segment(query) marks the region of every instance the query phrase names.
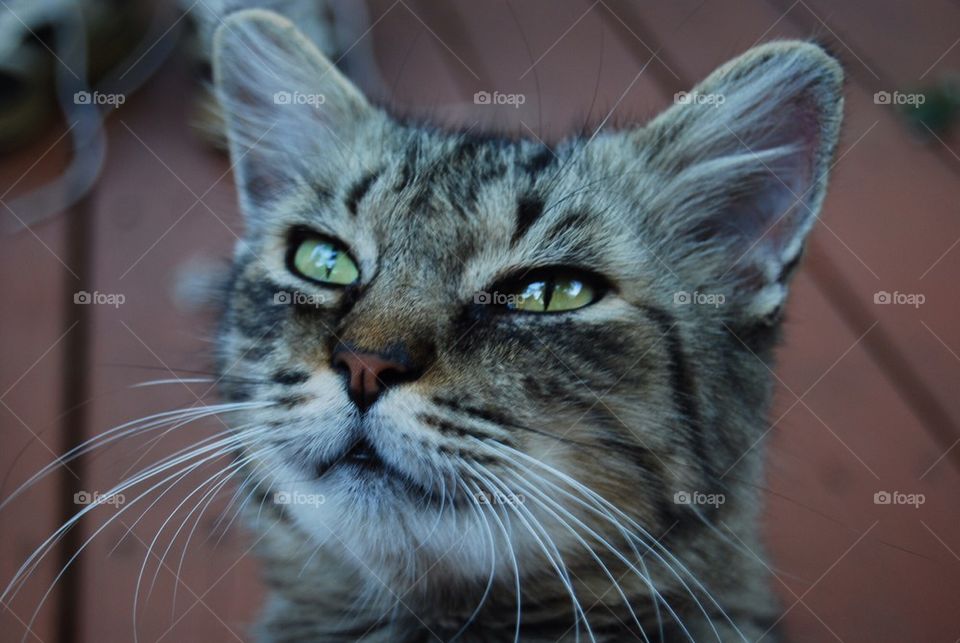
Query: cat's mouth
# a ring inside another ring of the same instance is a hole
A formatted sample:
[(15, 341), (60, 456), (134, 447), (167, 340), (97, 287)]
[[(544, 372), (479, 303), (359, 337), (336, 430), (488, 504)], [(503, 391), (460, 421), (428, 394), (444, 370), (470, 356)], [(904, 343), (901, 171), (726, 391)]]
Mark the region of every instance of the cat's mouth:
[(429, 491), (423, 483), (386, 461), (380, 454), (374, 443), (365, 436), (360, 436), (341, 454), (319, 463), (314, 467), (318, 481), (346, 479), (384, 483), (409, 492), (417, 492), (422, 495), (429, 495)]
[(345, 468), (352, 468), (380, 474), (396, 473), (385, 462), (380, 456), (375, 447), (368, 439), (362, 437), (354, 441), (350, 447), (343, 453), (317, 464), (315, 470), (318, 478), (322, 478), (335, 470)]
[(383, 460), (379, 455), (372, 443), (362, 437), (352, 446), (342, 458), (341, 463), (347, 466), (352, 466), (379, 472), (386, 469), (386, 465)]

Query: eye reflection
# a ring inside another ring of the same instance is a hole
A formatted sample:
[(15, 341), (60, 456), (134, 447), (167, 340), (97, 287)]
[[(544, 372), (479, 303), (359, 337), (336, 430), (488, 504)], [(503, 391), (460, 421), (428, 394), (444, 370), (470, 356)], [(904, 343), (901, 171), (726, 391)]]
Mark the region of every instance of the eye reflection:
[(318, 237), (309, 237), (296, 244), (290, 267), (296, 273), (311, 280), (334, 285), (348, 285), (358, 280), (359, 272), (357, 265), (345, 250), (339, 245), (334, 242)]
[(560, 312), (578, 309), (593, 303), (597, 298), (596, 289), (579, 279), (559, 276), (554, 278), (531, 281), (518, 287), (507, 304), (507, 308), (514, 311), (535, 312)]

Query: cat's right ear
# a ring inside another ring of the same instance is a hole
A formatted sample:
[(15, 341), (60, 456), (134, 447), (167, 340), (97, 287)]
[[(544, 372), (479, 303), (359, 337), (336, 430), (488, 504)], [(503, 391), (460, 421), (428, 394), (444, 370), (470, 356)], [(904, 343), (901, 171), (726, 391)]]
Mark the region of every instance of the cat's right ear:
[(305, 182), (316, 181), (318, 173), (334, 173), (349, 153), (351, 139), (376, 113), (357, 88), (341, 74), (329, 59), (287, 19), (273, 12), (256, 9), (236, 12), (226, 17), (215, 35), (213, 61), (217, 98), (223, 110), (232, 163), (236, 172), (242, 207), (247, 214)]

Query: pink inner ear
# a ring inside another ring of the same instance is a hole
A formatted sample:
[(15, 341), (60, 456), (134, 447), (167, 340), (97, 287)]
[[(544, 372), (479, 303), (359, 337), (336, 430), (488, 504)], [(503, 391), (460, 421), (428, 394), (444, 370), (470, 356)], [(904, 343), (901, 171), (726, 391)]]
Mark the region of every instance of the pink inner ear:
[[(740, 125), (751, 122), (765, 124), (763, 129), (729, 131), (727, 141), (715, 140), (722, 149), (713, 151), (714, 158), (743, 156), (745, 160), (729, 171), (729, 175), (708, 187), (702, 184), (686, 187), (702, 192), (707, 189), (714, 193), (707, 198), (707, 203), (715, 207), (711, 213), (694, 222), (689, 232), (701, 244), (722, 244), (729, 262), (719, 268), (718, 274), (737, 281), (744, 292), (759, 292), (767, 285), (781, 278), (782, 268), (799, 255), (803, 239), (813, 222), (819, 193), (817, 171), (824, 160), (818, 159), (822, 145), (820, 111), (813, 95), (805, 93), (791, 102), (779, 98), (754, 97), (751, 107), (744, 110)], [(773, 158), (760, 158), (764, 154), (776, 149), (786, 149), (785, 153)], [(713, 123), (712, 127), (726, 128), (724, 124)], [(780, 102), (778, 111), (772, 112), (776, 102)], [(737, 128), (736, 121), (728, 127)]]
[(816, 106), (809, 95), (803, 95), (781, 112), (784, 121), (776, 125), (769, 146), (791, 145), (797, 148), (794, 152), (772, 163), (767, 163), (767, 186), (761, 192), (757, 205), (760, 230), (755, 230), (754, 240), (765, 234), (757, 245), (757, 249), (772, 251), (774, 260), (788, 261), (793, 258), (784, 256), (796, 236), (804, 234), (816, 215), (812, 210), (818, 177), (815, 176), (821, 144), (821, 129)]

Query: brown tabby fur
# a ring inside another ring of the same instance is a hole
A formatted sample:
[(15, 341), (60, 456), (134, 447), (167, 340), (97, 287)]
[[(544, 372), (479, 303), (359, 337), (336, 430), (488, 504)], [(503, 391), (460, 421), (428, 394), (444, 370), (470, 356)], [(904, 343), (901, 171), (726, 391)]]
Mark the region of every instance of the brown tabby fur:
[[(694, 92), (724, 100), (675, 105), (649, 124), (567, 141), (552, 151), (533, 141), (486, 138), (398, 123), (370, 104), (290, 22), (273, 12), (250, 10), (231, 14), (217, 33), (214, 55), (215, 79), (249, 230), (238, 248), (220, 333), (219, 353), (226, 399), (264, 401), (271, 406), (245, 413), (237, 425), (272, 428), (266, 437), (245, 448), (252, 520), (272, 594), (259, 634), (264, 641), (466, 641), (511, 641), (518, 630), (522, 641), (776, 640), (777, 611), (757, 530), (763, 449), (757, 443), (767, 426), (772, 358), (788, 281), (822, 202), (841, 119), (841, 69), (820, 47), (798, 41), (760, 45), (714, 72)], [(553, 314), (518, 313), (475, 302), (475, 292), (494, 292), (506, 277), (543, 266), (574, 266), (599, 276), (609, 288), (597, 302), (578, 310)], [(359, 266), (360, 282), (345, 288), (326, 287), (294, 275), (287, 262), (291, 231), (306, 229), (340, 241)], [(392, 387), (364, 414), (351, 402), (331, 355), (343, 349), (404, 359), (419, 377)], [(388, 469), (374, 474), (338, 466), (318, 474), (321, 463), (336, 463), (361, 435), (370, 441)], [(322, 105), (277, 105), (275, 93), (323, 94)], [(683, 493), (723, 494), (717, 506), (678, 503)], [(314, 297), (308, 303), (274, 304), (278, 292)], [(683, 293), (710, 296), (720, 304), (684, 303)]]

